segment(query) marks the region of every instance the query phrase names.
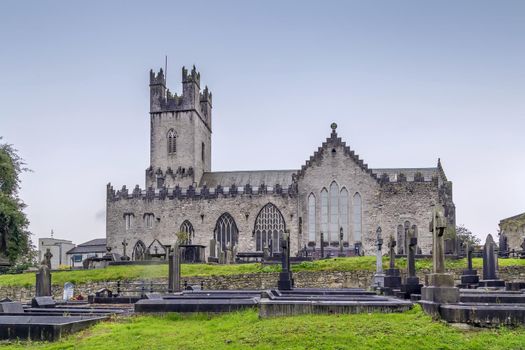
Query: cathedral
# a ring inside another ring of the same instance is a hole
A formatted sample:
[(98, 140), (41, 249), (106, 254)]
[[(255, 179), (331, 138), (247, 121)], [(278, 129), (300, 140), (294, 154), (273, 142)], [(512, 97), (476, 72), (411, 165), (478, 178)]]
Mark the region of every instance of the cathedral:
[[(455, 208), (452, 197), (452, 182), (448, 180), (439, 159), (435, 167), (425, 168), (371, 168), (340, 138), (335, 122), (327, 130), (328, 137), (309, 157), (300, 169), (288, 170), (238, 171), (214, 172), (211, 165), (212, 139), (212, 94), (207, 87), (201, 88), (201, 78), (195, 67), (190, 71), (182, 67), (182, 94), (178, 95), (167, 90), (165, 77), (162, 69), (157, 73), (150, 70), (150, 165), (145, 171), (145, 188), (123, 186), (116, 191), (111, 184), (107, 185), (106, 233), (108, 246), (113, 252), (123, 254), (125, 249), (132, 260), (141, 260), (174, 245), (182, 231), (188, 243), (206, 246), (206, 256), (215, 256), (216, 250), (235, 248), (236, 253), (260, 253), (269, 248), (277, 254), (280, 250), (279, 240), (286, 231), (290, 234), (291, 255), (308, 252), (317, 255), (322, 244), (326, 256), (374, 255), (376, 250), (377, 230), (380, 226), (385, 242), (391, 234), (397, 241), (397, 254), (407, 254), (409, 229), (416, 233), (418, 253), (427, 254), (431, 252), (432, 240), (429, 226), (433, 205), (440, 204), (444, 206), (448, 225), (447, 236), (455, 237)], [(215, 244), (217, 249), (208, 249)]]

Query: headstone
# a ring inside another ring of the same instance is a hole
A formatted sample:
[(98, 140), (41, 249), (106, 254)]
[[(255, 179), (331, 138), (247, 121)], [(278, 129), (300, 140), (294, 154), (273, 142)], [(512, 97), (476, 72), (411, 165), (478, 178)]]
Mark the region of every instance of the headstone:
[(383, 272), (382, 261), (382, 249), (383, 241), (381, 233), (382, 232), (381, 227), (378, 227), (376, 231), (377, 236), (376, 239), (377, 250), (376, 253), (376, 272), (374, 275), (372, 288), (382, 288), (384, 285), (384, 278), (385, 276)]
[(343, 248), (343, 236), (344, 236), (343, 232), (343, 228), (341, 226), (339, 236), (339, 257), (345, 257), (344, 251)]
[(269, 249), (265, 241), (263, 244), (263, 259), (265, 260), (269, 258)]
[(32, 299), (32, 301), (31, 306), (35, 308), (53, 308), (57, 305), (51, 296), (38, 296)]
[(395, 295), (406, 299), (410, 299), (412, 294), (421, 294), (421, 290), (422, 284), (419, 283), (419, 279), (416, 275), (415, 262), (415, 258), (417, 243), (417, 238), (415, 235), (415, 227), (413, 227), (408, 229), (407, 234), (408, 245), (407, 268), (407, 276), (404, 284), (402, 284), (400, 288), (400, 292)]
[(399, 269), (395, 268), (395, 252), (396, 242), (393, 236), (391, 234), (389, 241), (388, 248), (389, 246), (389, 255), (390, 259), (389, 264), (389, 268), (385, 272), (383, 293), (387, 295), (393, 295), (395, 290), (400, 288), (401, 284), (401, 278)]
[(63, 296), (63, 300), (67, 301), (72, 299), (74, 295), (74, 284), (70, 282), (66, 282), (64, 285)]
[(210, 254), (209, 252), (209, 257), (216, 257), (216, 240), (211, 238), (209, 246)]
[(421, 295), (421, 300), (434, 304), (455, 303), (459, 302), (459, 289), (454, 286), (454, 275), (445, 272), (445, 260), (444, 233), (447, 226), (443, 208), (438, 204), (433, 210), (433, 214), (429, 229), (432, 234), (433, 240), (433, 245), (432, 250), (433, 254), (433, 273), (428, 276), (429, 285), (422, 288)]
[(490, 233), (487, 237), (483, 250), (483, 279), (479, 283), (479, 287), (504, 287), (506, 283), (502, 280), (498, 279), (497, 274), (497, 255), (495, 251), (495, 244), (493, 238)]
[(146, 299), (153, 300), (159, 300), (163, 299), (161, 294), (160, 293), (150, 292), (149, 293), (145, 293), (145, 295)]
[(461, 284), (457, 286), (460, 288), (466, 288), (470, 289), (477, 288), (479, 284), (479, 277), (477, 274), (477, 270), (473, 269), (472, 262), (472, 258), (473, 248), (468, 242), (466, 247), (467, 261), (467, 269), (463, 270), (461, 277)]
[(290, 236), (288, 230), (281, 241), (281, 247), (282, 251), (281, 258), (281, 264), (282, 270), (279, 275), (278, 288), (280, 290), (289, 290), (293, 289), (294, 281), (292, 277), (292, 273), (290, 269)]
[(121, 258), (122, 261), (129, 261), (130, 259), (126, 254), (126, 249), (129, 243), (124, 239), (121, 244), (122, 244), (123, 248), (123, 254)]
[(172, 252), (169, 253), (169, 265), (168, 292), (170, 293), (177, 292), (181, 291), (180, 283), (181, 279), (181, 258), (180, 249), (178, 243), (176, 243)]
[(520, 253), (520, 257), (521, 259), (525, 259), (525, 237), (524, 237), (522, 242), (520, 246), (522, 249)]
[(230, 260), (230, 264), (235, 264), (235, 260), (237, 255), (237, 246), (233, 246), (233, 244), (232, 244)]
[(320, 234), (320, 258), (323, 259), (324, 257), (324, 234), (322, 231)]
[(36, 274), (36, 286), (35, 295), (36, 297), (45, 296), (51, 296), (51, 276), (50, 267), (51, 263), (50, 261), (53, 255), (51, 254), (49, 249), (48, 249), (42, 261), (38, 271)]
[(500, 233), (499, 242), (499, 256), (503, 258), (508, 258), (509, 256), (509, 252), (508, 241), (507, 237), (504, 233)]
[(22, 314), (24, 313), (24, 309), (22, 304), (18, 302), (14, 302), (10, 301), (12, 302), (0, 302), (0, 313), (18, 313)]

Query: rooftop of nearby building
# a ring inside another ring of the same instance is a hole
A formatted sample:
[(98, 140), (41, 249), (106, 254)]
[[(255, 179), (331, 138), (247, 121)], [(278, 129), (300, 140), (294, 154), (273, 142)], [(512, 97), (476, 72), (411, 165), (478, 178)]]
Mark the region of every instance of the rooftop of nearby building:
[(104, 238), (100, 238), (98, 239), (94, 239), (84, 243), (80, 244), (74, 248), (68, 251), (67, 254), (71, 254), (94, 253), (105, 253), (106, 251), (106, 239)]

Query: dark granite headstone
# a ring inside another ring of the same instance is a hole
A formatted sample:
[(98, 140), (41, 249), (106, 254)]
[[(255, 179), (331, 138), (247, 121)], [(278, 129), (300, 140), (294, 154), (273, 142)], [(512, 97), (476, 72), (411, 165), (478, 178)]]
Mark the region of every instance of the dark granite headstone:
[(468, 243), (466, 248), (467, 260), (467, 269), (463, 270), (461, 277), (461, 284), (457, 287), (462, 288), (474, 289), (478, 287), (479, 283), (479, 277), (477, 274), (477, 270), (473, 269), (472, 263), (472, 259), (473, 247)]
[(56, 303), (51, 296), (38, 296), (32, 299), (32, 301), (31, 306), (35, 308), (54, 308), (56, 305)]
[(483, 279), (479, 283), (480, 287), (504, 287), (506, 283), (502, 280), (498, 279), (497, 274), (497, 255), (495, 251), (495, 244), (491, 234), (490, 233), (487, 237), (483, 250)]
[(278, 288), (280, 290), (289, 290), (293, 289), (294, 282), (292, 277), (292, 273), (290, 269), (290, 237), (288, 232), (286, 232), (285, 235), (281, 241), (281, 247), (282, 251), (281, 260), (282, 270), (279, 275)]
[(396, 242), (393, 236), (390, 236), (389, 245), (389, 255), (390, 259), (389, 264), (389, 269), (385, 270), (384, 285), (384, 294), (389, 295), (393, 295), (395, 289), (399, 289), (401, 285), (401, 281), (400, 270), (395, 267), (395, 250)]
[(169, 253), (168, 264), (169, 273), (168, 284), (168, 292), (172, 293), (173, 292), (177, 292), (181, 291), (180, 283), (181, 279), (181, 272), (180, 265), (181, 261), (180, 256), (180, 249), (178, 244), (175, 244), (173, 251)]
[(0, 302), (0, 313), (19, 313), (23, 314), (24, 313), (24, 309), (22, 304), (18, 302)]
[(397, 296), (409, 299), (412, 294), (420, 294), (421, 290), (422, 284), (419, 283), (419, 279), (416, 275), (415, 263), (415, 259), (417, 244), (417, 238), (415, 235), (415, 227), (413, 227), (408, 230), (408, 240), (409, 244), (408, 248), (407, 267), (407, 276), (405, 280), (405, 283), (401, 285), (400, 292), (396, 293)]

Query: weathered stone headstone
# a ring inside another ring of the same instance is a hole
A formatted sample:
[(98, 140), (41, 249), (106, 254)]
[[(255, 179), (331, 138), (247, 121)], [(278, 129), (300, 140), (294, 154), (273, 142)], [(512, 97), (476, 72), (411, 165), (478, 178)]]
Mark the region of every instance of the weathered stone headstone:
[(35, 294), (37, 297), (44, 296), (51, 296), (51, 273), (50, 268), (51, 262), (50, 262), (53, 255), (50, 253), (50, 249), (48, 249), (42, 261), (38, 271), (36, 274), (36, 283)]
[(123, 254), (121, 258), (121, 260), (125, 261), (129, 261), (130, 260), (130, 256), (129, 258), (126, 253), (126, 249), (129, 243), (128, 243), (125, 238), (121, 243), (123, 247)]
[(346, 255), (344, 254), (343, 239), (344, 234), (343, 233), (343, 229), (341, 226), (339, 236), (339, 257), (345, 257)]
[(470, 289), (477, 288), (479, 284), (479, 277), (477, 274), (477, 270), (473, 269), (472, 262), (472, 256), (473, 248), (468, 242), (466, 247), (467, 261), (467, 269), (463, 270), (461, 277), (461, 284), (457, 286), (460, 288), (466, 288)]
[(172, 293), (173, 292), (180, 292), (181, 290), (180, 284), (181, 278), (181, 264), (180, 249), (178, 243), (176, 243), (172, 252), (169, 253), (169, 260), (168, 258), (169, 265), (168, 292)]
[(210, 251), (209, 256), (212, 257), (216, 257), (216, 241), (215, 239), (211, 239), (209, 245), (209, 249)]
[(323, 259), (324, 257), (324, 234), (322, 231), (320, 234), (320, 258)]
[(483, 279), (479, 283), (479, 287), (504, 287), (506, 283), (502, 280), (498, 279), (497, 274), (497, 255), (495, 251), (495, 244), (493, 238), (490, 233), (487, 237), (483, 250)]
[(382, 261), (382, 249), (383, 241), (381, 233), (382, 232), (381, 227), (378, 227), (376, 231), (376, 236), (377, 234), (376, 241), (377, 248), (376, 257), (376, 273), (374, 274), (373, 281), (373, 288), (382, 288), (384, 285), (384, 278), (385, 276), (383, 272)]
[(414, 294), (421, 294), (421, 290), (422, 284), (419, 283), (419, 279), (416, 275), (415, 263), (415, 259), (417, 244), (417, 238), (415, 235), (415, 228), (413, 225), (407, 232), (408, 247), (407, 266), (407, 276), (405, 280), (405, 283), (401, 285), (400, 291), (397, 295), (404, 298), (408, 299)]
[[(459, 302), (459, 289), (454, 286), (454, 275), (445, 272), (445, 259), (444, 234), (446, 227), (446, 220), (443, 209), (439, 204), (433, 208), (433, 215), (429, 230), (432, 234), (433, 240), (433, 245), (432, 249), (433, 255), (433, 273), (428, 276), (429, 285), (422, 288), (421, 294), (421, 299), (432, 304), (455, 303)], [(429, 304), (425, 304), (436, 313), (438, 308)]]
[(509, 252), (508, 241), (507, 237), (504, 233), (500, 233), (499, 242), (499, 256), (503, 258), (508, 258), (509, 256)]
[(265, 260), (269, 258), (269, 249), (265, 241), (263, 244), (263, 259)]
[(386, 295), (393, 295), (395, 290), (400, 288), (401, 284), (401, 278), (399, 269), (395, 268), (395, 252), (396, 242), (393, 236), (391, 234), (389, 241), (388, 248), (389, 246), (389, 259), (390, 257), (389, 265), (389, 269), (385, 270), (384, 284), (384, 288), (383, 293)]
[(66, 282), (64, 285), (63, 294), (63, 300), (65, 301), (70, 300), (73, 298), (74, 294), (74, 284), (70, 282)]
[(281, 264), (282, 270), (279, 275), (278, 288), (280, 290), (289, 290), (293, 289), (294, 282), (292, 277), (292, 273), (290, 267), (290, 236), (288, 230), (281, 241), (281, 247), (282, 251), (281, 258)]

